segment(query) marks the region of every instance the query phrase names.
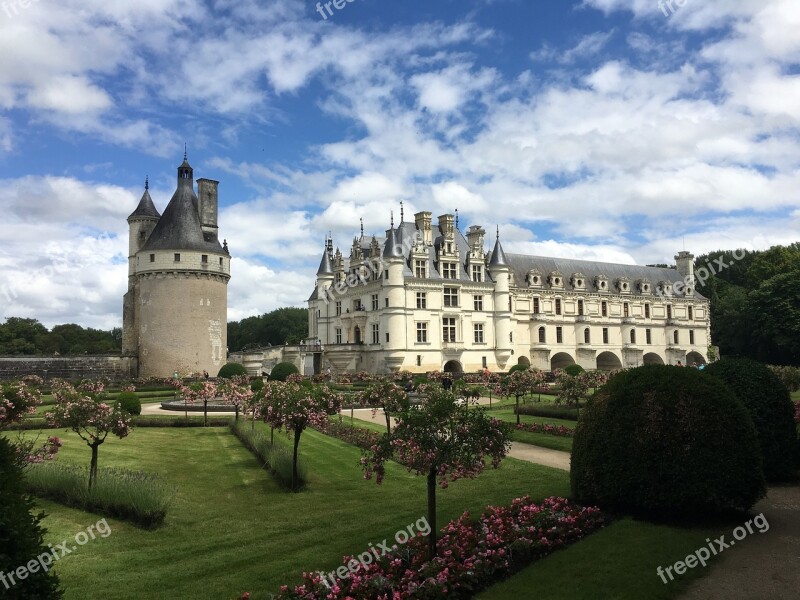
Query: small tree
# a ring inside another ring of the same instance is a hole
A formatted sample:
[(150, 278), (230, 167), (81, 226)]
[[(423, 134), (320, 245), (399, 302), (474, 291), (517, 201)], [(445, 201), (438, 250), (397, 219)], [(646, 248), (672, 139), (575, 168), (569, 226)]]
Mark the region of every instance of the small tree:
[(487, 458), (496, 469), (510, 447), (510, 433), (508, 425), (488, 416), (482, 407), (470, 407), (468, 403), (456, 403), (455, 395), (436, 386), (424, 386), (420, 393), (423, 402), (417, 405), (408, 404), (397, 416), (397, 424), (391, 434), (384, 434), (380, 442), (365, 453), (361, 460), (366, 480), (376, 475), (376, 482), (380, 485), (385, 474), (385, 464), (393, 455), (413, 473), (427, 476), (428, 520), (430, 525), (429, 546), (431, 557), (436, 556), (436, 485), (447, 488), (450, 482), (465, 477), (474, 478), (485, 469)]
[(372, 384), (365, 390), (361, 394), (359, 399), (362, 406), (372, 406), (373, 418), (379, 407), (383, 409), (386, 421), (387, 433), (391, 434), (391, 415), (398, 413), (404, 409), (408, 404), (409, 400), (408, 395), (403, 388), (391, 381), (383, 380)]
[[(0, 383), (0, 431), (9, 424), (21, 422), (26, 415), (33, 414), (41, 403), (41, 392), (40, 387), (43, 383), (42, 379), (37, 376), (27, 376), (21, 381), (16, 381)], [(48, 437), (47, 442), (35, 450), (39, 436), (33, 439), (23, 438), (21, 430), (13, 444), (16, 451), (17, 461), (20, 467), (54, 458), (61, 445), (59, 438), (54, 436)]]
[(218, 391), (218, 387), (216, 383), (212, 381), (206, 380), (202, 382), (196, 382), (188, 386), (181, 387), (185, 402), (193, 405), (197, 402), (202, 402), (204, 409), (204, 426), (207, 426), (208, 416), (207, 418), (208, 411), (207, 407), (209, 401), (217, 397)]
[(497, 385), (495, 391), (499, 396), (508, 397), (515, 396), (515, 405), (516, 421), (518, 425), (520, 424), (519, 403), (521, 397), (529, 392), (533, 389), (535, 381), (535, 377), (530, 369), (525, 369), (512, 372), (505, 376)]
[(129, 435), (131, 418), (129, 413), (116, 404), (112, 407), (105, 401), (104, 384), (99, 382), (84, 382), (76, 389), (67, 384), (54, 391), (55, 410), (46, 414), (47, 421), (52, 425), (69, 429), (76, 433), (91, 448), (91, 458), (89, 480), (89, 491), (93, 487), (97, 474), (99, 446), (103, 444), (109, 434), (115, 435), (121, 439)]
[(589, 380), (584, 372), (576, 376), (571, 375), (564, 370), (557, 378), (556, 382), (558, 386), (557, 402), (578, 408), (580, 400), (587, 395), (589, 387)]
[(240, 408), (244, 406), (249, 406), (249, 402), (253, 395), (247, 375), (238, 375), (228, 379), (223, 380), (218, 389), (219, 392), (224, 402), (235, 407), (235, 420), (238, 422)]
[(293, 491), (298, 491), (298, 475), (297, 470), (299, 445), (302, 433), (309, 425), (325, 429), (328, 421), (328, 415), (338, 413), (340, 397), (336, 394), (332, 393), (326, 385), (309, 389), (292, 382), (286, 383), (273, 382), (276, 388), (272, 405), (276, 409), (267, 411), (264, 417), (268, 423), (279, 430), (285, 427), (287, 434), (294, 433), (292, 482), (291, 487)]

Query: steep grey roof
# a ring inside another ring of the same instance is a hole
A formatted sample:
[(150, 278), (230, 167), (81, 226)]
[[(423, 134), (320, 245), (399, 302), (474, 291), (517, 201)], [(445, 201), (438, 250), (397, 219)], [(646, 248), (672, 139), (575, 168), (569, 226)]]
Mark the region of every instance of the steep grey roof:
[[(217, 239), (210, 236), (207, 240), (203, 233), (198, 210), (198, 199), (194, 191), (192, 179), (179, 180), (178, 187), (166, 209), (142, 250), (142, 251), (163, 250), (188, 250), (205, 251), (221, 254), (227, 254)], [(184, 162), (183, 167), (189, 163)]]
[[(539, 270), (544, 282), (542, 287), (548, 290), (547, 276), (557, 271), (563, 277), (563, 290), (574, 290), (571, 280), (572, 274), (579, 273), (585, 278), (587, 291), (596, 292), (595, 278), (600, 276), (607, 277), (611, 289), (619, 278), (628, 278), (633, 289), (638, 280), (648, 280), (654, 288), (661, 280), (674, 283), (683, 280), (676, 269), (599, 262), (571, 259), (555, 258), (515, 254), (509, 254), (505, 256), (514, 274), (515, 282), (518, 287), (527, 287), (527, 274), (533, 270)], [(702, 295), (695, 290), (694, 297), (703, 299)]]
[(384, 258), (405, 258), (403, 248), (400, 244), (395, 234), (395, 230), (393, 227), (388, 230), (387, 238), (384, 246), (383, 255)]
[(144, 218), (159, 219), (161, 215), (156, 208), (149, 193), (149, 187), (146, 187), (145, 191), (137, 207), (131, 215), (129, 215), (128, 219), (137, 218)]
[(323, 254), (318, 271), (317, 270), (317, 275), (334, 275), (333, 267), (330, 255), (328, 249), (326, 248)]
[(489, 267), (510, 266), (506, 255), (503, 250), (502, 246), (499, 239), (499, 234), (497, 240), (493, 250), (489, 264)]

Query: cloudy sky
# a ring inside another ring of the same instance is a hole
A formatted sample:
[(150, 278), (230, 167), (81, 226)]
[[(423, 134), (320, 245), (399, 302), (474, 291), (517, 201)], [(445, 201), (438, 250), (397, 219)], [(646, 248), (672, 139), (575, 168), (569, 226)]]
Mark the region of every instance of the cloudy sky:
[(155, 203), (162, 212), (175, 187), (176, 170), (187, 142), (195, 176), (220, 180), (221, 230), (234, 255), (229, 318), (233, 320), (285, 306), (305, 306), (327, 231), (346, 250), (363, 217), (367, 234), (381, 234), (403, 200), (407, 218), (420, 209), (439, 215), (459, 208), (462, 225), (500, 226), (506, 251), (635, 263), (668, 262), (683, 247), (698, 253), (720, 248), (761, 248), (800, 240), (800, 4), (795, 0), (607, 0), (355, 0), (329, 12), (309, 0), (29, 0), (0, 0), (0, 316), (35, 317), (47, 325), (69, 322), (105, 328), (121, 325), (121, 299), (126, 288), (127, 216), (135, 207), (148, 174)]

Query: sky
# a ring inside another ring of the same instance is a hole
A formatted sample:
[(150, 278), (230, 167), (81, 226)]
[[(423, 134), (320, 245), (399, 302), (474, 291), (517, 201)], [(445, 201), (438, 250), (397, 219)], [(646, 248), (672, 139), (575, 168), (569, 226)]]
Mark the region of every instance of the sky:
[(342, 0), (329, 9), (307, 0), (0, 0), (0, 317), (34, 317), (48, 326), (66, 322), (107, 329), (121, 325), (122, 297), (127, 287), (127, 216), (135, 209), (149, 175), (152, 199), (162, 212), (174, 191), (185, 144), (196, 176), (220, 180), (220, 236), (227, 239), (233, 257), (229, 297), (230, 321), (287, 306), (306, 307), (328, 231), (346, 255), (363, 217), (366, 235), (383, 235), (403, 201), (407, 221), (423, 209), (437, 215), (459, 211), (462, 231), (474, 223), (499, 232), (506, 252), (639, 264), (670, 263), (682, 248), (698, 254), (718, 249), (759, 249), (800, 240), (800, 3), (795, 0)]

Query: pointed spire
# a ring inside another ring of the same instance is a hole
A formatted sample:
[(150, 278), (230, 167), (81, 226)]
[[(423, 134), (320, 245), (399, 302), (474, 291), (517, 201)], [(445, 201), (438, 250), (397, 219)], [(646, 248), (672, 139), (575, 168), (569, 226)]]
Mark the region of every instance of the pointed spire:
[(184, 157), (184, 161), (188, 162), (188, 145), (185, 141), (185, 148)]
[(390, 211), (390, 220), (391, 228), (394, 229), (394, 220), (393, 211)]
[(149, 189), (149, 175), (147, 175), (146, 178), (145, 186), (145, 190), (148, 191)]
[(328, 275), (333, 275), (334, 271), (333, 270), (332, 261), (330, 253), (330, 243), (327, 238), (325, 242), (325, 247), (318, 271), (317, 272), (317, 276)]
[(489, 263), (489, 267), (509, 267), (509, 264), (500, 242), (499, 225), (497, 227), (497, 238), (495, 246)]
[(364, 237), (364, 226), (363, 217), (361, 217), (360, 220), (360, 225), (361, 239), (365, 238)]
[(129, 221), (134, 218), (143, 218), (155, 220), (160, 219), (161, 215), (156, 208), (149, 193), (149, 175), (146, 179), (144, 192), (137, 207), (134, 211), (128, 218)]
[(401, 226), (404, 222), (404, 205), (403, 201), (400, 201), (400, 210), (401, 222)]
[(387, 233), (387, 239), (384, 246), (383, 257), (386, 258), (404, 258), (403, 250), (402, 246), (398, 243), (393, 224), (393, 216), (392, 218), (392, 228), (389, 229)]
[(455, 227), (458, 232), (459, 230), (459, 212), (457, 208), (455, 210)]

